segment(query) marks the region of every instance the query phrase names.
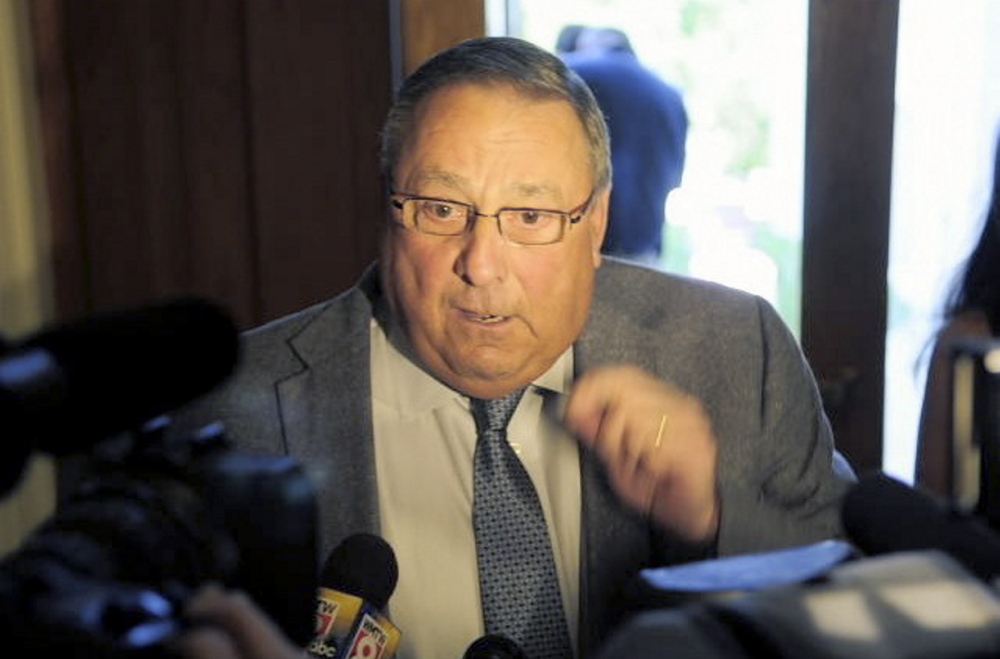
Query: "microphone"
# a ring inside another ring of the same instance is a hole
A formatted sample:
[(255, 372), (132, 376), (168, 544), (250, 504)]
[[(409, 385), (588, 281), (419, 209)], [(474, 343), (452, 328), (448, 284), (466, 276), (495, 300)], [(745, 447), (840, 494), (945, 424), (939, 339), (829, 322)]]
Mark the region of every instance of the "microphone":
[(307, 648), (308, 656), (326, 659), (346, 659), (350, 657), (362, 657), (366, 659), (389, 659), (395, 654), (401, 634), (382, 612), (385, 608), (398, 580), (398, 565), (392, 548), (378, 535), (359, 533), (348, 537), (332, 550), (322, 570), (317, 597), (314, 638)]
[(989, 527), (975, 518), (952, 509), (927, 493), (913, 488), (880, 472), (874, 472), (860, 478), (858, 483), (846, 494), (842, 506), (842, 520), (849, 537), (859, 549), (868, 554), (877, 555), (893, 552), (935, 549), (948, 554), (980, 579), (988, 582), (1000, 574), (1000, 536)]
[[(0, 419), (5, 425), (6, 437), (0, 463), (22, 465), (34, 447), (58, 456), (83, 450), (102, 439), (137, 427), (200, 396), (232, 374), (239, 357), (238, 331), (228, 315), (209, 302), (193, 298), (182, 298), (145, 307), (107, 312), (76, 322), (53, 326), (14, 346), (4, 345), (0, 357)], [(8, 469), (15, 482), (20, 469)]]
[(489, 634), (478, 639), (471, 644), (463, 655), (463, 659), (528, 659), (522, 649), (512, 640), (504, 636), (495, 634)]

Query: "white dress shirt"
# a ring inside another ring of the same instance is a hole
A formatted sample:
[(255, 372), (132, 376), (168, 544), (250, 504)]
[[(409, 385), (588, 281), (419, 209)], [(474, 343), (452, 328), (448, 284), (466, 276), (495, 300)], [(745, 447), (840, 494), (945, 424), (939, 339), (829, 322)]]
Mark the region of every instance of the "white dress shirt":
[[(371, 363), (375, 452), (382, 536), (393, 547), (399, 566), (399, 582), (389, 603), (389, 616), (402, 633), (399, 659), (460, 659), (471, 642), (484, 634), (480, 600), (474, 534), (471, 519), (473, 492), (473, 455), (477, 435), (467, 396), (450, 389), (416, 365), (392, 343), (375, 320), (371, 326)], [(508, 438), (535, 484), (549, 528), (571, 637), (576, 645), (578, 614), (580, 519), (579, 445), (559, 424), (573, 372), (571, 348), (527, 390), (508, 426)]]

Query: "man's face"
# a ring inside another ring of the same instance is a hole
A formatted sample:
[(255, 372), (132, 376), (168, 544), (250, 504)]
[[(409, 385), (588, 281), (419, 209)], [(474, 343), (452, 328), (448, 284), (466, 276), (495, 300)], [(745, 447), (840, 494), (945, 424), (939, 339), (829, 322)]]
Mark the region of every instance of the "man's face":
[[(429, 370), (452, 387), (474, 397), (494, 398), (525, 385), (544, 372), (580, 333), (588, 312), (606, 224), (609, 189), (596, 194), (582, 221), (566, 229), (562, 242), (545, 245), (521, 245), (506, 242), (494, 218), (476, 218), (473, 230), (457, 236), (430, 235), (396, 226), (387, 231), (382, 253), (383, 280), (415, 352)], [(492, 214), (505, 207), (526, 207), (566, 211), (580, 206), (591, 193), (593, 185), (584, 130), (572, 107), (567, 102), (526, 98), (510, 87), (463, 84), (443, 88), (422, 101), (417, 108), (413, 130), (402, 150), (393, 181), (395, 192), (458, 201), (474, 205), (479, 213)]]

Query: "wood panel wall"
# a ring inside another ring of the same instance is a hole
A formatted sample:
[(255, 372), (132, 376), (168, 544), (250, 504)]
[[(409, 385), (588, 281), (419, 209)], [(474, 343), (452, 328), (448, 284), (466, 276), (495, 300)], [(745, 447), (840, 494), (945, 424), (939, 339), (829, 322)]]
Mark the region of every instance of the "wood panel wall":
[(222, 302), (245, 328), (330, 296), (350, 285), (374, 257), (383, 201), (377, 158), (378, 133), (391, 98), (395, 69), (392, 1), (216, 0), (209, 2), (135, 2), (131, 0), (39, 0), (31, 4), (53, 228), (57, 315), (76, 316), (174, 295), (197, 294)]
[(403, 37), (402, 55), (404, 73), (411, 72), (432, 54), (466, 39), (481, 36), (485, 33), (485, 13), (484, 0), (403, 0), (401, 11), (401, 21)]

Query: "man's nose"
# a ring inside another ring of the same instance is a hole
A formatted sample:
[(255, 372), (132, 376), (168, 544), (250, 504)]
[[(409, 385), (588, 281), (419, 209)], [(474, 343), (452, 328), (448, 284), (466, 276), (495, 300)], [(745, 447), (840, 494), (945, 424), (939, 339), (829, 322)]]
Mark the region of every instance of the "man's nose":
[(506, 276), (507, 268), (507, 241), (501, 234), (498, 215), (476, 213), (472, 221), (472, 227), (466, 234), (464, 244), (456, 266), (460, 269), (459, 274), (473, 285), (484, 285), (494, 281), (502, 280)]

